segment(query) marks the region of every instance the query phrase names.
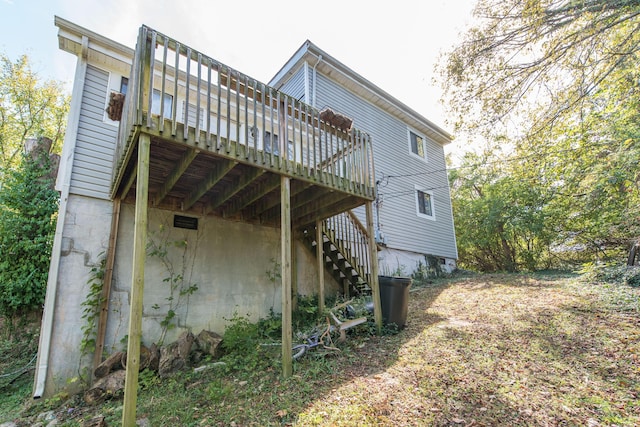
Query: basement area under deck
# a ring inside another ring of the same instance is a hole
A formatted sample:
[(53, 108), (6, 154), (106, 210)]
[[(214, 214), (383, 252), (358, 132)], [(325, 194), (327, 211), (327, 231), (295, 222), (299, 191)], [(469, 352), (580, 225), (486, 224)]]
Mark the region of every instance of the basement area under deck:
[[(380, 330), (382, 323), (377, 278), (377, 255), (373, 238), (372, 202), (375, 198), (374, 169), (370, 136), (351, 127), (351, 119), (328, 110), (320, 111), (226, 66), (144, 25), (140, 30), (130, 77), (123, 84), (127, 94), (112, 94), (108, 114), (120, 121), (112, 195), (114, 202), (114, 219), (120, 202), (135, 202), (132, 269), (123, 425), (133, 425), (135, 421), (138, 369), (141, 333), (148, 212), (149, 206), (200, 216), (210, 215), (280, 228), (282, 308), (282, 368), (284, 377), (292, 375), (291, 341), (292, 277), (292, 235), (297, 228), (316, 251), (320, 313), (324, 303), (323, 276), (330, 250), (345, 279), (366, 277), (372, 288), (375, 321)], [(366, 207), (367, 227), (361, 226), (354, 215), (334, 217), (362, 205)]]
[[(374, 173), (370, 135), (351, 128), (350, 119), (330, 111), (319, 111), (147, 27), (142, 27), (124, 102), (116, 157), (117, 167), (111, 195), (125, 202), (135, 202), (138, 148), (141, 135), (148, 135), (150, 139), (148, 190), (150, 206), (196, 215), (210, 215), (271, 226), (280, 227), (281, 205), (280, 189), (281, 177), (291, 178), (291, 224), (296, 230), (362, 205), (375, 198)], [(112, 98), (117, 109), (117, 93)]]

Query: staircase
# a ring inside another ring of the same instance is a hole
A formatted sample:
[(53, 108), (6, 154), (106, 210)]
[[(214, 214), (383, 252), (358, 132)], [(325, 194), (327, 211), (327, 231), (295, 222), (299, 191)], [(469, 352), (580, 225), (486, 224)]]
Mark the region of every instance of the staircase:
[[(368, 238), (366, 229), (354, 214), (350, 211), (345, 211), (322, 222), (322, 245), (324, 256), (324, 264), (326, 269), (338, 283), (342, 285), (345, 296), (361, 295), (370, 293), (370, 259), (368, 245)], [(302, 230), (302, 240), (307, 248), (315, 255), (317, 242), (315, 227), (309, 227)]]

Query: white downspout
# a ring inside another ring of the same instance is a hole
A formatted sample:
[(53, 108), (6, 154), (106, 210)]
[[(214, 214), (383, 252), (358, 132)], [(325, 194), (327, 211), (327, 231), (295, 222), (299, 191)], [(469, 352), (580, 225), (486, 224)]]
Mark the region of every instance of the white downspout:
[(313, 67), (313, 71), (312, 72), (313, 76), (313, 80), (312, 99), (311, 106), (315, 108), (316, 106), (316, 87), (317, 85), (316, 80), (317, 82), (316, 76), (317, 78), (316, 68), (318, 65), (322, 60), (322, 55), (319, 55), (317, 61)]
[(39, 348), (34, 381), (34, 389), (33, 398), (37, 399), (42, 397), (44, 393), (47, 375), (52, 332), (57, 290), (62, 238), (65, 221), (70, 188), (71, 173), (73, 165), (82, 97), (87, 67), (88, 47), (88, 36), (82, 36), (82, 50), (77, 62), (72, 93), (72, 97), (60, 165), (61, 169), (59, 172), (56, 186), (57, 190), (61, 192), (59, 209), (51, 256), (43, 314), (41, 325)]

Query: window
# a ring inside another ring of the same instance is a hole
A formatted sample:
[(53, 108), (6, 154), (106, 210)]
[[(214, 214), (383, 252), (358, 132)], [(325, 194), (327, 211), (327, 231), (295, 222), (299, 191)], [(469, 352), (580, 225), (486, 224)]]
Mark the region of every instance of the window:
[[(280, 154), (279, 140), (277, 134), (272, 134), (268, 131), (265, 131), (264, 138), (264, 151), (267, 153), (272, 153), (277, 156), (281, 155)], [(288, 140), (287, 155), (289, 160), (293, 160), (293, 142)]]
[[(165, 119), (171, 119), (172, 115), (173, 96), (169, 94), (165, 93), (163, 100), (164, 107), (163, 111), (163, 115)], [(160, 98), (161, 94), (159, 90), (154, 89), (153, 91), (152, 104), (152, 108), (151, 113), (156, 115), (160, 115)]]
[(128, 83), (129, 79), (125, 77), (121, 77), (120, 93), (124, 94), (126, 95), (128, 87)]
[(266, 131), (264, 138), (264, 151), (267, 153), (272, 153), (275, 155), (279, 155), (279, 148), (278, 135), (276, 134), (272, 135), (270, 131)]
[(416, 194), (417, 214), (418, 216), (430, 219), (435, 219), (435, 215), (433, 203), (433, 196), (432, 192), (416, 188)]
[[(171, 119), (172, 108), (173, 100), (173, 96), (169, 94), (165, 93), (163, 102), (164, 104), (164, 109), (163, 114), (165, 119)], [(160, 100), (161, 94), (159, 90), (153, 89), (152, 106), (152, 114), (159, 115), (160, 113)], [(127, 95), (128, 85), (129, 79), (125, 77), (121, 77), (120, 93)]]
[(410, 149), (412, 154), (422, 159), (423, 160), (427, 160), (425, 143), (426, 143), (425, 138), (410, 130), (409, 131), (409, 135)]

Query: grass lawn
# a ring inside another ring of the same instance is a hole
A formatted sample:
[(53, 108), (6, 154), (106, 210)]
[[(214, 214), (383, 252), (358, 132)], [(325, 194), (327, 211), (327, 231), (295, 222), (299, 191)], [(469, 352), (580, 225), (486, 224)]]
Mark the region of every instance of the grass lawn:
[[(285, 380), (280, 377), (277, 358), (262, 353), (234, 359), (238, 365), (213, 368), (200, 373), (189, 372), (164, 381), (142, 372), (137, 415), (151, 426), (249, 426), (277, 425), (362, 426), (372, 425), (405, 426), (640, 426), (640, 288), (616, 284), (591, 283), (575, 275), (506, 275), (494, 274), (444, 281), (410, 290), (408, 324), (401, 333), (377, 337), (362, 333), (350, 337), (340, 353), (312, 352), (294, 364), (294, 377)], [(78, 426), (95, 415), (103, 415), (110, 426), (120, 425), (122, 399), (114, 399), (98, 407), (87, 407), (77, 397), (62, 404), (56, 399), (11, 410), (1, 405), (10, 397), (0, 399), (0, 422), (13, 419), (17, 425), (31, 425), (35, 416), (51, 408), (58, 416), (60, 425)]]

